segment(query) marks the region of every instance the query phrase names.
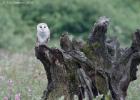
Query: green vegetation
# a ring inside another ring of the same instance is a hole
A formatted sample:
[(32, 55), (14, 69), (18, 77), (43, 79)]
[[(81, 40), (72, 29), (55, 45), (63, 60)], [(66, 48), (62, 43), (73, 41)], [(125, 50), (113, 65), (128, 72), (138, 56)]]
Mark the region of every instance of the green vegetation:
[(34, 55), (30, 53), (26, 54), (17, 53), (12, 54), (12, 53), (1, 50), (0, 53), (0, 73), (0, 100), (7, 100), (9, 99), (4, 99), (4, 97), (11, 97), (11, 100), (21, 100), (19, 99), (14, 99), (15, 97), (15, 95), (20, 94), (20, 98), (23, 100), (40, 100), (41, 97), (43, 93), (44, 88), (46, 87), (47, 81), (46, 74), (44, 69), (41, 63), (37, 60), (36, 59)]
[[(81, 38), (86, 39), (88, 34), (96, 20), (101, 16), (108, 16), (111, 20), (111, 24), (108, 31), (108, 35), (113, 36), (117, 36), (121, 42), (123, 46), (125, 45), (129, 45), (131, 41), (131, 34), (138, 28), (140, 28), (140, 0), (0, 0), (0, 60), (0, 100), (9, 95), (9, 86), (8, 80), (12, 80), (13, 84), (11, 88), (12, 93), (11, 94), (12, 100), (16, 94), (20, 93), (21, 99), (26, 100), (39, 100), (45, 87), (46, 83), (46, 75), (44, 71), (43, 66), (36, 59), (32, 51), (27, 54), (25, 53), (16, 53), (12, 54), (11, 51), (28, 51), (34, 48), (35, 41), (36, 37), (36, 27), (37, 23), (42, 22), (46, 22), (51, 30), (52, 34), (50, 44), (52, 46), (58, 46), (58, 39), (62, 32), (67, 31), (73, 34), (73, 35), (83, 37)], [(128, 91), (128, 95), (127, 100), (140, 100), (139, 92), (140, 90), (140, 70), (138, 73), (138, 79), (130, 84)], [(86, 53), (92, 53), (88, 50), (85, 50)], [(10, 50), (7, 52), (4, 50)]]
[[(3, 59), (1, 60), (0, 61), (0, 100), (4, 100), (2, 99), (6, 96), (9, 96), (10, 93), (12, 98), (11, 100), (14, 100), (14, 96), (17, 94), (20, 94), (21, 99), (24, 100), (40, 100), (41, 96), (43, 95), (43, 91), (46, 87), (47, 80), (46, 78), (46, 74), (42, 64), (37, 60), (36, 59), (33, 53), (31, 53), (32, 51), (26, 54), (24, 53), (16, 53), (12, 54), (12, 53), (1, 50), (0, 53), (0, 59)], [(139, 72), (138, 70), (137, 75), (138, 79), (130, 84), (129, 88), (128, 89), (127, 100), (140, 100), (139, 92), (140, 90), (140, 71)], [(12, 85), (9, 86), (9, 80), (13, 81), (12, 82)], [(106, 95), (106, 100), (108, 100), (109, 96), (109, 94)], [(98, 95), (97, 100), (99, 100), (100, 96), (99, 97)], [(138, 69), (140, 70), (140, 67), (139, 65)]]
[[(30, 49), (34, 47), (35, 36), (36, 30), (36, 24), (40, 22), (46, 22), (50, 28), (52, 33), (52, 38), (57, 38), (58, 40), (58, 36), (64, 31), (67, 31), (73, 34), (73, 35), (82, 36), (85, 38), (88, 34), (96, 19), (101, 16), (106, 16), (111, 18), (111, 26), (108, 32), (110, 36), (118, 36), (122, 43), (125, 44), (129, 44), (130, 42), (131, 33), (135, 31), (135, 29), (139, 27), (140, 25), (140, 9), (139, 4), (140, 6), (140, 1), (138, 0), (123, 0), (125, 1), (119, 0), (66, 0), (45, 0), (47, 1), (41, 0), (11, 0), (7, 1), (3, 0), (0, 4), (0, 35), (1, 33), (0, 40), (0, 48), (4, 48), (17, 51), (22, 50), (22, 51)], [(16, 1), (20, 1), (19, 3)]]

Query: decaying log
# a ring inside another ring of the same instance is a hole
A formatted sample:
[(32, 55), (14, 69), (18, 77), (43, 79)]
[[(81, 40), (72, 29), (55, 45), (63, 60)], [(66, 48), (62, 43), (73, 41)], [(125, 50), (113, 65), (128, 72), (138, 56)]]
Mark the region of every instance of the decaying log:
[(75, 95), (77, 95), (79, 100), (82, 100), (86, 98), (86, 100), (91, 100), (100, 94), (104, 95), (102, 99), (105, 99), (105, 97), (110, 90), (111, 95), (110, 99), (115, 100), (125, 100), (125, 98), (127, 94), (127, 90), (130, 83), (132, 81), (137, 79), (136, 75), (137, 67), (137, 66), (140, 62), (140, 30), (137, 30), (133, 35), (132, 45), (128, 48), (122, 49), (124, 48), (121, 48), (119, 43), (116, 38), (111, 38), (107, 39), (106, 36), (107, 29), (109, 24), (109, 19), (105, 17), (100, 17), (98, 21), (95, 23), (93, 28), (89, 36), (88, 40), (85, 44), (83, 41), (79, 41), (75, 39), (71, 40), (69, 37), (68, 33), (63, 33), (60, 39), (60, 44), (61, 48), (51, 48), (44, 45), (40, 45), (35, 47), (35, 53), (37, 58), (41, 61), (44, 66), (48, 80), (48, 84), (46, 89), (44, 90), (43, 99), (44, 100), (57, 100), (59, 97), (64, 96), (65, 100), (73, 100)]

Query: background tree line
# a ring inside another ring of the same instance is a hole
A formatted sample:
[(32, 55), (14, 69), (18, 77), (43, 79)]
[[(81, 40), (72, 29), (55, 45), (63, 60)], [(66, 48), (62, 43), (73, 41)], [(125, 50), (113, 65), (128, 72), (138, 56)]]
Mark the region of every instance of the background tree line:
[(101, 16), (106, 16), (111, 18), (111, 24), (109, 32), (108, 30), (108, 35), (112, 36), (116, 36), (120, 38), (118, 39), (124, 44), (122, 45), (127, 45), (131, 42), (130, 41), (131, 34), (135, 29), (140, 27), (140, 1), (138, 0), (84, 0), (32, 0), (19, 0), (20, 4), (14, 4), (15, 0), (10, 0), (11, 3), (9, 3), (3, 0), (0, 4), (0, 35), (1, 33), (0, 40), (0, 48), (3, 48), (15, 51), (21, 51), (19, 50), (25, 51), (33, 48), (34, 46), (35, 37), (36, 31), (36, 24), (40, 22), (46, 22), (50, 28), (51, 30), (52, 35), (52, 39), (54, 39), (58, 38), (63, 31), (67, 31), (74, 35), (79, 36), (84, 39), (91, 28), (96, 19)]

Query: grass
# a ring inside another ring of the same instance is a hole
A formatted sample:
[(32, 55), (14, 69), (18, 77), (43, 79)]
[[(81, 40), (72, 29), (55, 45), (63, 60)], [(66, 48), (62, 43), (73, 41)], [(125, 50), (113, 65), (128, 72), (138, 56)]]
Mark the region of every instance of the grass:
[[(22, 100), (38, 100), (41, 98), (43, 91), (46, 86), (47, 82), (45, 72), (42, 65), (35, 57), (32, 50), (30, 53), (25, 54), (21, 54), (15, 53), (17, 54), (11, 54), (7, 52), (2, 50), (0, 53), (0, 89), (0, 100), (4, 100), (2, 99), (4, 98), (2, 97), (11, 95), (12, 96), (12, 100), (14, 100), (14, 96), (19, 93), (20, 93)], [(12, 81), (11, 85), (10, 83), (9, 85), (9, 81)]]
[(138, 79), (132, 82), (131, 83), (129, 86), (128, 91), (128, 95), (126, 100), (140, 100), (140, 93), (139, 95), (140, 91), (140, 66), (138, 66), (137, 78)]
[[(8, 51), (2, 50), (0, 50), (0, 89), (0, 100), (3, 100), (4, 97), (7, 96), (11, 95), (12, 99), (10, 100), (14, 100), (15, 95), (20, 93), (21, 97), (22, 100), (40, 100), (41, 97), (43, 93), (43, 91), (46, 86), (47, 82), (45, 72), (42, 64), (35, 58), (33, 50), (28, 53), (12, 53)], [(140, 100), (139, 92), (140, 90), (140, 68), (139, 66), (139, 70), (137, 73), (138, 79), (130, 84), (128, 91), (128, 93), (127, 100)]]

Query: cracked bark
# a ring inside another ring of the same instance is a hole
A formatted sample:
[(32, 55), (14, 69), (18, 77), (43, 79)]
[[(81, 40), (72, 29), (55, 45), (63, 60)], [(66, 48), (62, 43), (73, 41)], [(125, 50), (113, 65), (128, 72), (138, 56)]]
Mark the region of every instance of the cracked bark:
[(125, 100), (125, 98), (127, 94), (127, 90), (130, 83), (132, 81), (136, 80), (137, 78), (136, 76), (137, 66), (140, 62), (140, 30), (136, 30), (133, 35), (132, 44), (131, 46), (125, 49), (121, 48), (119, 43), (116, 38), (114, 38), (106, 39), (106, 34), (109, 23), (109, 22), (108, 18), (104, 17), (100, 17), (94, 25), (94, 26), (89, 36), (88, 40), (85, 44), (81, 41), (75, 40), (77, 39), (70, 40), (69, 35), (66, 33), (62, 34), (61, 38), (60, 39), (60, 44), (61, 48), (51, 48), (45, 45), (39, 45), (35, 47), (35, 53), (37, 58), (41, 61), (44, 66), (48, 80), (48, 84), (46, 89), (44, 91), (42, 99), (45, 100), (55, 100), (60, 97), (63, 96), (65, 97), (65, 100), (73, 100), (74, 95), (78, 96), (79, 100), (81, 100), (85, 98), (88, 100), (92, 100), (92, 99), (100, 94), (104, 94), (103, 99), (107, 95), (108, 91), (110, 91), (112, 100)]

